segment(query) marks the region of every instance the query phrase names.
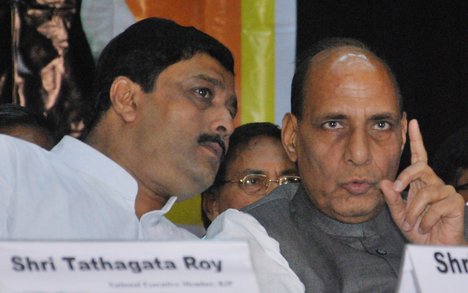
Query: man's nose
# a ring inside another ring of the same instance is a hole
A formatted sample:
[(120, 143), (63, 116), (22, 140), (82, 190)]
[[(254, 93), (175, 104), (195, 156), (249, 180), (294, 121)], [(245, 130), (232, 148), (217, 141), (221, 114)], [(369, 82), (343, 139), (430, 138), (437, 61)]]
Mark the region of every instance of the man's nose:
[(363, 129), (353, 129), (350, 133), (347, 140), (345, 152), (345, 156), (346, 162), (357, 166), (362, 165), (369, 163), (371, 155), (370, 152), (369, 140), (368, 133)]
[(221, 136), (227, 145), (228, 137), (233, 133), (234, 129), (234, 120), (230, 112), (227, 108), (223, 107), (219, 107), (219, 109), (215, 112), (215, 116), (213, 120), (212, 127), (213, 131)]

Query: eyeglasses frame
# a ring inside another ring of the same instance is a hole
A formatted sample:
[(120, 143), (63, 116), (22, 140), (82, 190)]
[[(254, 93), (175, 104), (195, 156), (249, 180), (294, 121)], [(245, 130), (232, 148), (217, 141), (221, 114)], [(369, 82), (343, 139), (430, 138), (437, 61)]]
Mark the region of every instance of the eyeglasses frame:
[(301, 177), (296, 175), (285, 175), (281, 176), (277, 179), (272, 179), (268, 176), (264, 174), (248, 174), (243, 177), (237, 180), (225, 180), (220, 183), (224, 183), (223, 184), (229, 183), (233, 183), (240, 184), (241, 188), (248, 194), (250, 195), (254, 195), (259, 191), (251, 193), (250, 193), (241, 186), (246, 186), (246, 183), (249, 176), (253, 176), (262, 177), (266, 179), (266, 184), (262, 185), (264, 186), (264, 190), (267, 190), (272, 182), (273, 182), (277, 183), (280, 187), (280, 185), (288, 184), (289, 183), (284, 183), (284, 178), (293, 178), (298, 181), (293, 182), (297, 183), (301, 182)]

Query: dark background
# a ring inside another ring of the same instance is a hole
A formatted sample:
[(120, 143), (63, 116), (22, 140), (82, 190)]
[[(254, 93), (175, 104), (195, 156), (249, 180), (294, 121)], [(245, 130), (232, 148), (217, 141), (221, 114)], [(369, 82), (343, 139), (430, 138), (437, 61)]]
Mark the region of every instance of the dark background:
[[(18, 89), (13, 86), (14, 71), (24, 80), (23, 90), (24, 94), (24, 101), (22, 105), (39, 114), (47, 113), (48, 118), (55, 129), (56, 139), (60, 140), (63, 135), (73, 132), (72, 124), (77, 124), (84, 119), (89, 112), (88, 108), (92, 103), (90, 92), (94, 68), (94, 62), (82, 27), (79, 13), (81, 0), (67, 0), (60, 4), (51, 2), (43, 3), (38, 0), (0, 0), (0, 103), (20, 103)], [(63, 72), (60, 76), (60, 89), (55, 102), (52, 107), (46, 109), (44, 101), (49, 97), (47, 91), (44, 89), (40, 75), (42, 69), (56, 59), (63, 59)], [(39, 32), (38, 28), (50, 22), (52, 18), (58, 18), (63, 25), (63, 32), (68, 46), (60, 53), (50, 38)], [(12, 42), (13, 36), (17, 37), (17, 43)], [(14, 15), (18, 16), (16, 21)], [(21, 66), (22, 70), (18, 70)]]
[[(433, 156), (443, 140), (457, 129), (468, 124), (467, 66), (468, 48), (468, 1), (464, 0), (451, 1), (373, 0), (362, 1), (316, 0), (298, 0), (297, 5), (297, 54), (315, 42), (326, 37), (353, 37), (366, 43), (381, 57), (387, 61), (394, 72), (400, 85), (408, 118), (418, 118), (429, 157)], [(407, 166), (409, 162), (409, 151), (406, 147), (403, 157), (401, 167)]]

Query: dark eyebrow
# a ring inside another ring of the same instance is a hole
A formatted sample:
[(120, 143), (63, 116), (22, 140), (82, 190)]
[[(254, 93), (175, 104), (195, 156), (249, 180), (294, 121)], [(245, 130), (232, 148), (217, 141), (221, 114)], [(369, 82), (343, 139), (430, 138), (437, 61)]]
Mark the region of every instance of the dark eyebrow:
[(223, 82), (217, 79), (211, 77), (204, 74), (199, 74), (193, 77), (203, 80), (208, 82), (217, 87), (219, 87), (223, 89), (225, 89), (225, 86)]
[[(255, 169), (246, 169), (240, 174), (243, 174), (243, 176), (250, 174), (253, 174), (266, 175), (264, 171)], [(283, 171), (280, 174), (280, 176), (293, 175), (297, 175), (297, 172), (295, 168), (291, 168)]]
[[(395, 120), (395, 121), (400, 119), (400, 115), (398, 114), (393, 113), (389, 112), (383, 112), (385, 113), (380, 113), (372, 115), (372, 116), (368, 119), (372, 121), (385, 120)], [(344, 114), (336, 113), (332, 113), (326, 115), (322, 117), (319, 118), (322, 120), (344, 120), (348, 118), (348, 116)]]
[(398, 114), (393, 113), (389, 112), (385, 112), (387, 113), (382, 113), (376, 114), (371, 116), (369, 120), (373, 121), (388, 120), (392, 120), (397, 121), (400, 119), (400, 115)]
[(331, 114), (327, 114), (324, 116), (320, 117), (321, 120), (344, 120), (348, 118), (349, 117), (344, 114), (336, 113), (329, 113)]
[(261, 170), (255, 169), (246, 169), (244, 170), (240, 173), (244, 175), (243, 176), (250, 174), (254, 174), (265, 175), (265, 172)]
[(290, 169), (288, 169), (281, 172), (281, 176), (292, 175), (298, 175), (298, 173), (296, 169), (294, 168)]

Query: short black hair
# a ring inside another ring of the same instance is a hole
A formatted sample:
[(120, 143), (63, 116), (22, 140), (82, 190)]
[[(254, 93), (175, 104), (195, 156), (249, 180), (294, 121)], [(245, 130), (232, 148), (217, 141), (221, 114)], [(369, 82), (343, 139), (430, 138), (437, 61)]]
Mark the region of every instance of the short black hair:
[(170, 20), (152, 17), (144, 19), (132, 25), (109, 42), (102, 52), (98, 60), (93, 91), (94, 102), (93, 113), (88, 119), (87, 124), (89, 130), (95, 126), (104, 112), (110, 108), (109, 90), (116, 77), (125, 76), (141, 86), (144, 92), (149, 92), (153, 90), (155, 80), (160, 73), (169, 66), (183, 60), (187, 60), (199, 53), (205, 53), (217, 60), (225, 69), (234, 74), (234, 59), (228, 48), (212, 37), (192, 27), (184, 27)]
[(0, 129), (8, 129), (20, 126), (34, 127), (36, 128), (43, 129), (52, 136), (53, 130), (52, 124), (48, 121), (44, 115), (35, 112), (25, 107), (15, 104), (8, 104), (0, 104)]
[(447, 138), (440, 146), (436, 154), (435, 154), (432, 166), (437, 175), (447, 184), (455, 186), (460, 178), (462, 169), (468, 168), (468, 126), (460, 129)]
[(224, 181), (227, 168), (235, 159), (242, 150), (249, 144), (252, 139), (259, 137), (270, 137), (276, 139), (281, 142), (281, 132), (280, 128), (276, 125), (272, 123), (268, 122), (255, 122), (251, 123), (248, 123), (240, 126), (235, 129), (230, 137), (229, 144), (228, 152), (226, 154), (225, 158), (221, 163), (214, 182), (213, 186), (221, 185)]
[(48, 142), (51, 147), (56, 144), (58, 138), (56, 137), (54, 125), (44, 114), (36, 112), (25, 107), (15, 104), (8, 104), (0, 104), (0, 133), (10, 134), (18, 127), (26, 127), (34, 130), (44, 135)]
[(308, 76), (312, 62), (311, 61), (315, 56), (324, 51), (348, 46), (360, 49), (372, 55), (383, 64), (393, 82), (399, 104), (400, 112), (403, 112), (403, 101), (397, 81), (393, 72), (387, 63), (373, 52), (367, 45), (360, 41), (352, 38), (326, 38), (314, 44), (299, 55), (296, 61), (296, 66), (291, 88), (291, 113), (295, 115), (298, 119), (302, 118), (304, 98), (304, 84)]
[[(228, 151), (226, 154), (225, 158), (221, 163), (214, 182), (211, 187), (207, 190), (208, 192), (213, 190), (224, 184), (227, 169), (237, 156), (254, 138), (261, 137), (269, 137), (277, 140), (281, 143), (281, 129), (276, 125), (269, 122), (255, 122), (242, 125), (236, 128), (235, 129), (230, 137)], [(209, 226), (211, 222), (208, 218), (203, 209), (203, 202), (202, 204), (202, 219), (205, 229)]]

